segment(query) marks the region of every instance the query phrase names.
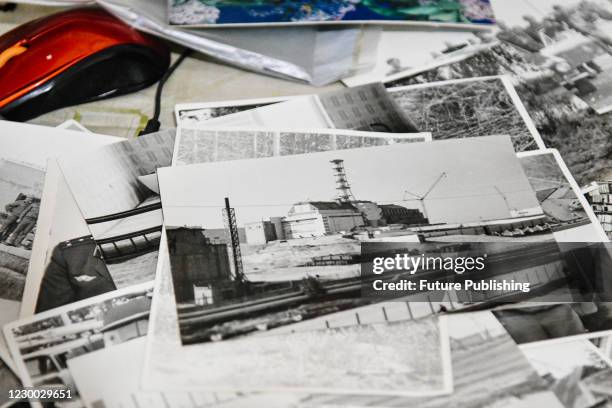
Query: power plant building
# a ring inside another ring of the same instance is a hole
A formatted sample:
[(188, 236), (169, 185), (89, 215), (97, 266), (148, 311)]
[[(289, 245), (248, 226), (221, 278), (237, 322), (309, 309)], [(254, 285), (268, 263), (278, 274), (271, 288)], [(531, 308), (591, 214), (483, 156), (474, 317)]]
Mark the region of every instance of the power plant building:
[(283, 231), (286, 239), (295, 239), (320, 236), (349, 231), (356, 227), (361, 227), (365, 226), (364, 218), (360, 211), (356, 209), (353, 205), (349, 203), (331, 201), (329, 202), (301, 202), (293, 205), (289, 211), (288, 215), (282, 220)]
[(382, 216), (386, 223), (387, 224), (423, 225), (429, 224), (428, 220), (420, 210), (416, 209), (411, 209), (395, 204), (388, 204), (384, 205), (380, 205)]
[(425, 225), (429, 222), (418, 209), (411, 209), (398, 205), (379, 205), (370, 201), (341, 202), (337, 201), (323, 202), (318, 202), (303, 202), (295, 204), (290, 210), (288, 216), (282, 220), (283, 230), (286, 239), (293, 239), (320, 236), (348, 232), (356, 228), (369, 227), (379, 227), (391, 224), (418, 225)]
[(264, 244), (278, 239), (276, 232), (275, 224), (272, 223), (272, 221), (257, 221), (255, 222), (245, 223), (244, 227), (246, 239), (246, 242), (251, 245)]
[(291, 207), (286, 217), (271, 217), (269, 221), (261, 221), (246, 223), (245, 228), (246, 242), (251, 245), (261, 245), (276, 240), (308, 238), (336, 234), (347, 233), (359, 228), (374, 227), (383, 227), (389, 224), (400, 224), (418, 226), (428, 224), (428, 220), (419, 210), (406, 208), (399, 205), (380, 205), (373, 201), (355, 199), (344, 167), (344, 161), (340, 159), (331, 160), (333, 167), (337, 193), (337, 199), (333, 201), (310, 201), (298, 202)]

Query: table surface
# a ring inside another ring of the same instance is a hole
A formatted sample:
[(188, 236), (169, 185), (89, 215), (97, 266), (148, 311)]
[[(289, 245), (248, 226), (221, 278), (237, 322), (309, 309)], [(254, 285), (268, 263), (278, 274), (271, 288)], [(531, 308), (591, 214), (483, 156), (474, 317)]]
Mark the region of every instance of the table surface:
[[(160, 118), (163, 129), (176, 126), (174, 118), (174, 106), (179, 103), (205, 102), (318, 93), (343, 87), (339, 82), (325, 87), (317, 87), (263, 75), (219, 63), (202, 54), (196, 53), (186, 59), (171, 77), (164, 87)], [(132, 137), (128, 130), (135, 122), (144, 120), (152, 114), (154, 106), (155, 85), (137, 93), (63, 109), (36, 118), (31, 122), (51, 126), (56, 126), (69, 119), (75, 119), (94, 132), (126, 137)], [(14, 12), (0, 12), (0, 34), (35, 18), (61, 10), (62, 8), (20, 4)], [(177, 53), (173, 53), (173, 58), (177, 57)]]

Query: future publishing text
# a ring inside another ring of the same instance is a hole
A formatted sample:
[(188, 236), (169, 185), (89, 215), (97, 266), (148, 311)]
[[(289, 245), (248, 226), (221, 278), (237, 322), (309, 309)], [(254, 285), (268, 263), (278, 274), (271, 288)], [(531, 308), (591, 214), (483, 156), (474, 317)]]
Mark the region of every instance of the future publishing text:
[[(372, 260), (371, 273), (378, 276), (385, 274), (386, 279), (376, 279), (370, 282), (371, 288), (377, 292), (395, 292), (399, 291), (410, 292), (457, 291), (514, 293), (521, 292), (526, 293), (530, 291), (530, 283), (517, 281), (513, 279), (492, 279), (490, 275), (486, 270), (486, 263), (487, 255), (458, 257), (448, 256), (428, 256), (424, 254), (414, 255), (403, 253), (388, 257), (377, 257)], [(427, 273), (422, 279), (404, 278), (405, 275), (414, 275), (418, 272), (422, 274)], [(467, 279), (466, 273), (478, 273), (480, 279)], [(455, 278), (447, 273), (455, 273)]]

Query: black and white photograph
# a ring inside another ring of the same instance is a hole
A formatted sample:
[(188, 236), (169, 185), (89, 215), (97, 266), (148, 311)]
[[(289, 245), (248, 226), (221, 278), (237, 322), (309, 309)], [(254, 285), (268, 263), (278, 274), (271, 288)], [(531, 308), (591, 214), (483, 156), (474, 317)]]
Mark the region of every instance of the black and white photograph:
[[(547, 218), (547, 223), (556, 242), (561, 244), (561, 248), (568, 249), (563, 243), (585, 243), (606, 242), (605, 234), (569, 172), (558, 152), (552, 149), (518, 153), (519, 161)], [(564, 279), (569, 264), (560, 258), (560, 247), (551, 242), (546, 245), (534, 245), (533, 240), (538, 238), (524, 234), (521, 241), (513, 243), (502, 241), (504, 247), (499, 247), (494, 244), (495, 236), (486, 236), (484, 246), (490, 256), (499, 250), (501, 268), (495, 266), (495, 257), (489, 257), (489, 267), (501, 275), (510, 272), (512, 278), (531, 283), (531, 290), (538, 293), (540, 302), (545, 297), (557, 300), (562, 298), (571, 299), (566, 287), (558, 287), (558, 278)], [(380, 304), (376, 306), (366, 306), (334, 313), (333, 315), (292, 324), (286, 331), (308, 329), (312, 330), (324, 327), (334, 327), (355, 318), (363, 322), (378, 322), (381, 315), (399, 319), (419, 318), (427, 316), (436, 311), (458, 311), (471, 306), (470, 302), (461, 302), (453, 291), (440, 298), (429, 293), (431, 300), (423, 301), (423, 296), (406, 297), (411, 303), (405, 307), (402, 303), (394, 302)], [(507, 255), (512, 254), (523, 254), (530, 253), (530, 257), (520, 256), (525, 263), (508, 261)], [(452, 241), (451, 237), (428, 237), (430, 243)], [(522, 232), (520, 228), (507, 235), (520, 236)], [(494, 293), (490, 301), (505, 293)], [(478, 237), (473, 235), (471, 241), (476, 242)], [(430, 245), (426, 251), (433, 251)], [(471, 243), (472, 247), (476, 248), (477, 244)], [(524, 232), (530, 231), (528, 226)]]
[[(177, 324), (181, 311), (180, 306), (177, 314), (169, 257), (162, 238), (162, 245), (158, 267), (154, 304), (152, 310), (151, 332), (145, 362), (144, 381), (148, 389), (157, 389), (163, 385), (169, 389), (194, 389), (203, 386), (199, 375), (195, 375), (197, 367), (204, 371), (207, 366), (205, 360), (200, 359), (200, 351), (208, 346), (205, 344), (180, 347), (180, 334)], [(426, 318), (436, 311), (458, 311), (462, 306), (456, 301), (444, 300), (440, 302), (385, 302), (341, 310), (337, 307), (331, 314), (324, 314), (317, 317), (305, 315), (306, 310), (295, 310), (294, 315), (303, 314), (289, 326), (276, 325), (282, 318), (282, 313), (275, 317), (245, 319), (240, 322), (228, 322), (210, 330), (207, 334), (213, 334), (216, 341), (221, 340), (225, 336), (233, 336), (231, 329), (240, 330), (262, 336), (283, 334), (343, 327), (356, 324), (377, 324)], [(345, 395), (339, 402), (336, 397), (322, 397), (322, 402), (330, 398), (338, 405), (376, 406), (382, 397), (387, 401), (397, 401), (392, 406), (405, 404), (406, 401), (397, 398), (374, 396), (369, 397), (361, 396), (353, 398)], [(246, 395), (243, 398), (247, 404), (253, 400), (268, 403), (283, 401), (287, 404), (313, 400), (316, 407), (319, 400), (316, 395), (307, 397), (274, 393), (259, 395), (260, 399)], [(454, 381), (474, 385), (469, 375), (457, 374), (457, 361), (453, 360)], [(468, 371), (473, 369), (473, 349), (467, 349), (463, 354), (463, 364)], [(168, 372), (182, 372), (179, 368), (187, 365), (192, 366), (194, 375), (175, 375), (170, 379), (164, 374)], [(546, 273), (550, 274), (554, 265), (546, 265), (546, 257), (538, 256), (523, 257), (533, 260), (544, 266)], [(539, 386), (536, 389), (545, 393), (538, 398), (548, 399), (552, 396)], [(483, 313), (460, 315), (450, 315), (449, 320), (463, 316), (477, 316)], [(440, 407), (448, 403), (447, 399), (434, 399)], [(524, 371), (518, 370), (513, 374), (515, 380), (519, 380)], [(507, 359), (516, 363), (517, 357), (510, 352)], [(495, 365), (495, 369), (507, 372), (507, 366)], [(523, 254), (530, 249), (529, 243), (525, 243)], [(467, 399), (474, 389), (466, 388)], [(488, 318), (493, 320), (495, 325), (500, 325), (489, 313)], [(507, 378), (502, 377), (499, 381), (506, 385)], [(532, 272), (534, 263), (526, 268)], [(517, 351), (513, 342), (508, 340), (509, 344)], [(491, 348), (493, 355), (500, 350)], [(482, 377), (491, 380), (486, 372)], [(490, 398), (490, 394), (478, 398)], [(508, 396), (502, 392), (500, 398)], [(482, 345), (485, 349), (491, 345)], [(492, 391), (496, 388), (488, 388)]]
[[(612, 408), (612, 0), (325, 0), (316, 2), (203, 0), (0, 0), (0, 408), (213, 408)], [(168, 26), (168, 11), (173, 15), (225, 27)], [(232, 25), (260, 23), (254, 31)]]
[[(394, 104), (394, 109), (402, 113), (409, 123), (409, 127), (403, 132), (431, 132), (434, 140), (505, 134), (511, 135), (517, 152), (544, 148), (544, 144), (536, 128), (520, 100), (509, 78), (502, 76), (446, 81), (394, 88), (388, 88), (388, 94)], [(388, 120), (383, 120), (384, 126), (364, 127), (355, 122), (355, 118), (340, 124), (324, 118), (334, 113), (333, 104), (327, 103), (323, 106), (316, 101), (325, 100), (325, 95), (330, 95), (327, 99), (337, 101), (341, 112), (349, 112), (354, 108), (352, 100), (347, 92), (341, 90), (333, 99), (331, 94), (297, 98), (293, 98), (287, 102), (279, 102), (271, 106), (242, 110), (250, 106), (242, 104), (238, 101), (220, 102), (223, 107), (215, 119), (193, 123), (188, 127), (205, 129), (234, 127), (247, 128), (261, 128), (263, 125), (277, 129), (299, 129), (300, 124), (305, 128), (340, 128), (387, 132), (400, 132), (389, 128)], [(226, 113), (231, 109), (241, 109), (241, 113), (221, 117), (220, 113)], [(372, 102), (368, 102), (370, 107), (376, 105)], [(346, 118), (352, 117), (347, 113)]]
[[(410, 347), (417, 352), (400, 361), (411, 366), (408, 372), (397, 372), (385, 386), (389, 390), (383, 393), (390, 399), (392, 394), (414, 395), (438, 395), (442, 384), (446, 393), (450, 392), (451, 371), (448, 340), (444, 324), (435, 315), (424, 313), (424, 308), (418, 308), (423, 314), (417, 315), (402, 302), (389, 302), (355, 308), (349, 317), (339, 312), (301, 322), (297, 320), (291, 329), (258, 319), (259, 326), (269, 324), (268, 330), (261, 329), (258, 334), (241, 340), (193, 345), (186, 347), (181, 346), (175, 305), (169, 254), (161, 247), (157, 274), (143, 378), (146, 390), (158, 390), (162, 383), (167, 390), (208, 389), (212, 381), (217, 381), (218, 375), (233, 375), (231, 384), (251, 384), (248, 388), (267, 379), (279, 383), (268, 370), (257, 370), (256, 380), (245, 369), (253, 366), (255, 361), (261, 362), (257, 367), (285, 367), (290, 363), (294, 370), (313, 373), (305, 377), (308, 381), (321, 382), (321, 369), (313, 369), (310, 362), (323, 357), (333, 366), (342, 353), (342, 346), (329, 344), (341, 333), (350, 334), (355, 330), (367, 332), (380, 329), (380, 335), (393, 339), (395, 329), (404, 326), (408, 328), (401, 333), (402, 343), (411, 344), (416, 332), (420, 338), (426, 337), (430, 340)], [(369, 359), (356, 359), (349, 365), (334, 368), (333, 376), (351, 366), (350, 372), (342, 374), (343, 380), (336, 381), (335, 391), (322, 389), (318, 391), (338, 393), (338, 384), (351, 388), (355, 383), (355, 375), (362, 378), (375, 377), (359, 391), (342, 390), (342, 394), (382, 394), (375, 390), (387, 376), (380, 373), (390, 373), (400, 366), (379, 361), (377, 369), (367, 369)], [(257, 393), (269, 397), (275, 402), (297, 403), (308, 394), (289, 394), (279, 391), (274, 393)], [(393, 390), (395, 379), (405, 382), (407, 373), (421, 373), (419, 378), (412, 375), (402, 390)], [(293, 343), (291, 355), (283, 356), (278, 342)], [(365, 336), (351, 343), (364, 345), (375, 337)], [(286, 387), (295, 374), (283, 375), (284, 391), (291, 389)], [(250, 395), (242, 393), (237, 403), (250, 403)], [(365, 354), (378, 357), (378, 353), (365, 352), (371, 345), (363, 348)], [(402, 347), (393, 346), (395, 355), (401, 353)], [(274, 364), (264, 362), (272, 356), (276, 358)], [(241, 367), (232, 371), (227, 367), (235, 364)], [(164, 374), (170, 371), (176, 373), (170, 379)], [(253, 349), (259, 350), (256, 359), (252, 353)], [(439, 364), (440, 360), (443, 364), (443, 377)], [(325, 361), (319, 367), (329, 367)], [(197, 373), (213, 372), (205, 376)], [(211, 363), (219, 368), (211, 369)], [(222, 389), (228, 388), (220, 383)], [(325, 343), (324, 349), (318, 349)], [(328, 357), (332, 351), (334, 357)]]
[(600, 337), (610, 334), (612, 329), (612, 310), (609, 302), (583, 302), (581, 303), (558, 303), (528, 306), (518, 306), (503, 308), (492, 312), (505, 328), (516, 343), (521, 344), (540, 342), (547, 340), (554, 340), (560, 342), (566, 341), (571, 337), (575, 339)]
[(529, 408), (534, 407), (565, 408), (545, 381), (541, 379), (520, 350), (500, 324), (487, 312), (451, 314), (445, 317), (450, 342), (453, 374), (453, 392), (445, 396), (423, 399), (416, 399), (397, 397), (365, 397), (361, 396), (345, 397), (326, 395), (316, 395), (302, 399), (302, 406), (309, 407), (327, 406), (342, 407), (405, 407), (444, 408), (455, 406), (469, 408), (479, 408), (483, 406)]
[[(489, 137), (384, 146), (294, 156), (212, 163), (159, 169), (159, 178), (176, 298), (184, 343), (195, 343), (242, 334), (240, 327), (226, 326), (214, 309), (247, 297), (270, 299), (291, 295), (287, 301), (301, 293), (326, 299), (325, 292), (346, 292), (347, 301), (332, 301), (328, 308), (305, 306), (298, 312), (300, 301), (295, 305), (297, 315), (311, 317), (363, 305), (351, 293), (351, 282), (344, 283), (346, 290), (332, 289), (344, 280), (359, 279), (361, 269), (358, 259), (362, 242), (370, 240), (472, 242), (477, 238), (507, 241), (554, 240), (546, 217), (512, 147), (509, 137)], [(235, 319), (250, 319), (267, 313), (261, 305), (253, 315), (245, 304), (244, 313), (235, 307)], [(272, 313), (275, 326), (291, 324), (291, 313), (285, 317)], [(249, 323), (243, 330), (251, 331), (255, 325)]]
[(594, 182), (584, 188), (583, 191), (595, 214), (597, 219), (609, 238), (612, 239), (612, 206), (608, 205), (612, 203), (612, 178), (607, 181), (602, 181)]
[(507, 76), (491, 77), (431, 83), (411, 86), (390, 88), (389, 92), (403, 111), (420, 131), (431, 132), (434, 140), (494, 135), (510, 135), (517, 152), (533, 150), (544, 148), (544, 144)]
[[(238, 341), (219, 342), (190, 350), (176, 358), (180, 361), (202, 361), (208, 369), (203, 370), (199, 364), (183, 365), (180, 374), (183, 378), (194, 378), (190, 382), (199, 384), (197, 389), (214, 391), (237, 390), (248, 391), (265, 390), (269, 391), (278, 390), (306, 392), (322, 392), (352, 394), (414, 395), (423, 396), (446, 394), (452, 389), (449, 352), (446, 331), (438, 317), (434, 316), (418, 320), (356, 325), (312, 331), (303, 331), (280, 335), (254, 336)], [(358, 359), (347, 353), (346, 343), (363, 350)]]
[(23, 293), (39, 210), (44, 180), (44, 167), (14, 159), (0, 158), (0, 311), (0, 323), (6, 323), (18, 315)]
[(204, 129), (181, 127), (177, 131), (173, 162), (174, 166), (220, 161), (311, 153), (322, 151), (337, 150), (402, 143), (428, 142), (432, 140), (430, 133), (413, 133), (401, 134), (329, 129), (285, 130), (276, 129), (272, 130), (254, 129), (216, 128), (208, 130)]
[[(36, 234), (45, 180), (47, 157), (60, 154), (66, 148), (84, 135), (81, 131), (76, 132), (60, 128), (47, 128), (29, 125), (21, 126), (15, 123), (2, 121), (0, 125), (0, 304), (0, 326), (19, 316), (20, 310), (28, 273), (29, 264), (34, 252), (34, 242)], [(104, 143), (104, 138), (97, 135), (89, 134), (83, 146), (76, 149), (78, 151)], [(0, 337), (0, 348), (4, 344)]]
[(585, 197), (581, 194), (581, 190), (572, 176), (558, 151), (553, 148), (535, 151), (519, 153), (518, 156), (521, 164), (535, 192), (543, 212), (547, 215), (549, 225), (557, 242), (599, 242), (607, 240), (606, 234)]
[(4, 355), (4, 351), (0, 351), (0, 407), (5, 408), (11, 407), (19, 402), (9, 398), (9, 392), (16, 389), (20, 388), (22, 385), (19, 379), (16, 374), (10, 366), (5, 362), (5, 358), (9, 357)]
[(203, 122), (219, 117), (269, 105), (290, 100), (293, 97), (277, 97), (273, 98), (247, 99), (240, 100), (216, 102), (185, 104), (177, 104), (175, 107), (175, 119), (178, 127), (192, 127), (200, 125)]
[(612, 390), (609, 386), (612, 382), (612, 368), (609, 362), (602, 354), (599, 349), (588, 340), (573, 340), (568, 342), (549, 344), (549, 343), (521, 346), (521, 349), (531, 364), (548, 384), (562, 402), (564, 406), (569, 408), (598, 407), (608, 408), (612, 406)]
[(55, 244), (38, 283), (35, 311), (40, 312), (115, 290), (154, 279), (162, 220), (160, 197), (157, 190), (156, 169), (171, 163), (175, 135), (173, 131), (164, 131), (136, 139), (112, 144), (77, 155), (62, 156), (59, 160), (61, 176), (78, 207), (80, 217), (87, 227), (88, 234), (71, 236)]
[[(69, 371), (79, 391), (79, 397), (87, 407), (115, 407), (134, 408), (145, 407), (149, 408), (180, 407), (205, 407), (223, 403), (231, 403), (244, 398), (245, 392), (208, 392), (199, 390), (187, 391), (175, 391), (162, 388), (155, 390), (144, 390), (141, 386), (141, 376), (143, 372), (143, 363), (146, 346), (147, 338), (143, 336), (129, 341), (72, 358), (68, 362)], [(92, 366), (96, 366), (96, 370), (91, 370)], [(121, 366), (121, 370), (116, 369)]]
[[(66, 238), (51, 248), (51, 255), (44, 267), (44, 272), (38, 284), (35, 310), (39, 312), (120, 288), (154, 279), (157, 252), (162, 222), (161, 207), (155, 170), (170, 163), (174, 141), (174, 133), (162, 132), (137, 139), (118, 143), (98, 149), (77, 157), (64, 157), (60, 159), (61, 175), (75, 200), (90, 233)], [(395, 141), (430, 141), (430, 134), (398, 134), (387, 143)], [(226, 142), (239, 136), (228, 134), (217, 152), (228, 151), (235, 144)], [(357, 132), (354, 139), (358, 144), (363, 142), (363, 133)], [(375, 142), (382, 140), (381, 135), (366, 132), (377, 138)], [(215, 160), (227, 159), (226, 155), (220, 154)], [(353, 135), (346, 147), (352, 147)], [(292, 153), (284, 145), (285, 154)], [(248, 154), (245, 150), (238, 154)]]
[[(47, 163), (45, 178), (40, 210), (32, 252), (29, 264), (19, 316), (24, 317), (29, 316), (35, 313), (45, 271), (52, 262), (55, 249), (61, 244), (71, 240), (75, 237), (87, 237), (91, 235), (88, 227), (79, 209), (60, 169), (56, 159), (49, 159)], [(64, 289), (70, 289), (70, 285), (64, 285)], [(91, 145), (90, 148), (100, 147), (100, 145)], [(112, 138), (106, 142), (116, 141)]]
[(4, 334), (19, 374), (25, 386), (37, 387), (48, 386), (58, 386), (62, 389), (70, 390), (73, 397), (70, 402), (78, 403), (78, 391), (69, 371), (70, 360), (94, 351), (115, 346), (141, 337), (146, 336), (152, 296), (153, 284), (147, 283), (79, 302), (7, 324), (4, 328)]
[[(570, 2), (570, 6), (556, 2), (549, 2), (553, 6), (549, 11), (532, 15), (528, 14), (519, 26), (507, 26), (502, 23), (496, 39), (486, 48), (480, 48), (459, 61), (445, 64), (406, 76), (399, 74), (388, 79), (385, 86), (392, 87), (455, 79), (506, 74), (511, 77), (518, 93), (546, 145), (559, 150), (579, 184), (585, 185), (593, 181), (608, 180), (612, 175), (612, 164), (610, 158), (609, 118), (604, 114), (608, 103), (603, 96), (608, 94), (608, 76), (612, 71), (607, 60), (612, 60), (610, 53), (612, 8), (609, 3), (588, 0), (580, 3)], [(500, 20), (504, 22), (504, 15), (500, 13)]]
[[(387, 77), (420, 69), (427, 64), (439, 64), (441, 60), (447, 62), (452, 59), (458, 58), (466, 52), (470, 52), (474, 45), (486, 43), (488, 36), (487, 32), (474, 31), (476, 32), (451, 30), (399, 30), (392, 27), (385, 27), (382, 33), (376, 55), (374, 67), (366, 72), (342, 79), (343, 83), (347, 86), (352, 87), (374, 82), (384, 82)], [(419, 44), (419, 47), (407, 46), (409, 44)]]
[(317, 99), (324, 113), (328, 117), (334, 128), (395, 133), (409, 133), (418, 132), (414, 123), (385, 89), (385, 86), (379, 83), (364, 85), (352, 88), (346, 88), (335, 91), (330, 91), (317, 95)]
[[(437, 65), (451, 63), (478, 52), (479, 48), (487, 47), (496, 37), (489, 31), (475, 31), (471, 32), (440, 30), (401, 30), (385, 28), (381, 35), (381, 40), (378, 48), (374, 67), (366, 72), (341, 80), (349, 87), (380, 81), (384, 82), (390, 77), (395, 77), (417, 73), (425, 67), (433, 67)], [(516, 0), (512, 2), (507, 2), (503, 0), (491, 0), (498, 22), (498, 27), (502, 28), (528, 24), (540, 18), (545, 19), (547, 15), (553, 12), (555, 6), (573, 7), (579, 4), (580, 0), (538, 0), (537, 4), (530, 0)], [(609, 30), (606, 23), (601, 21), (593, 26), (598, 26), (601, 31)], [(536, 41), (540, 41), (540, 36), (536, 29), (533, 36)], [(524, 46), (534, 45), (527, 39), (522, 39)], [(407, 46), (407, 44), (419, 44), (418, 47)], [(606, 8), (606, 2), (599, 3)]]
[[(273, 103), (253, 109), (249, 109), (241, 102), (221, 102), (217, 104), (227, 108), (217, 112), (217, 117), (195, 123), (192, 121), (191, 127), (215, 128), (219, 127), (254, 128), (262, 127), (284, 129), (322, 129), (329, 128), (379, 132), (404, 133), (413, 133), (418, 132), (413, 124), (380, 82), (352, 88), (342, 88), (314, 95), (309, 95), (297, 97), (290, 97), (284, 102)], [(238, 112), (220, 116), (220, 114), (237, 108)]]

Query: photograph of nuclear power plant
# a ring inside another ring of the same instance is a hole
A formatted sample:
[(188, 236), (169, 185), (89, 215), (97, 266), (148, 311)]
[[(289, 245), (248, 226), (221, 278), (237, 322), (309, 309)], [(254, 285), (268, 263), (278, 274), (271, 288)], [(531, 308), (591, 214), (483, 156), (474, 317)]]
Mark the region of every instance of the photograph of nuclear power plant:
[[(366, 148), (275, 158), (211, 163), (160, 169), (159, 178), (175, 294), (183, 343), (187, 344), (222, 339), (294, 323), (307, 319), (358, 307), (373, 302), (360, 296), (361, 242), (417, 243), (422, 242), (446, 243), (449, 247), (472, 242), (509, 242), (554, 241), (550, 219), (543, 210), (507, 135), (480, 138)], [(522, 262), (517, 268), (531, 267)]]

